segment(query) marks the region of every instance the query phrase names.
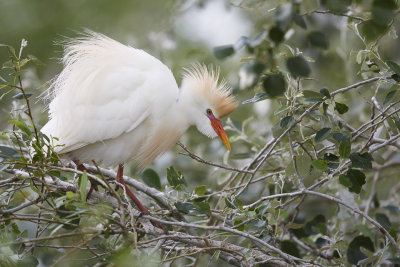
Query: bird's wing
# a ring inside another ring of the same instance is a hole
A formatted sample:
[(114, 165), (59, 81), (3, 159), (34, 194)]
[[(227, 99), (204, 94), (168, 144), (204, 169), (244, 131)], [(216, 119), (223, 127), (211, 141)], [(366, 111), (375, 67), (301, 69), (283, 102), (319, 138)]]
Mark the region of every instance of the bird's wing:
[[(56, 97), (50, 105), (50, 113), (51, 119), (49, 123), (45, 125), (42, 131), (47, 134), (60, 139), (59, 144), (65, 145), (58, 152), (65, 153), (79, 148), (88, 144), (115, 138), (122, 134), (133, 130), (141, 124), (150, 114), (149, 103), (143, 99), (146, 95), (144, 91), (145, 85), (142, 74), (131, 68), (114, 70), (113, 74), (103, 74), (100, 72), (89, 79), (88, 85), (80, 89), (85, 91), (81, 93), (72, 94), (65, 92)], [(92, 95), (88, 92), (92, 88)]]
[(50, 121), (41, 129), (46, 135), (60, 138), (58, 144), (63, 145), (57, 152), (64, 153), (75, 150), (89, 144), (115, 138), (126, 132), (132, 131), (143, 123), (153, 112), (155, 99), (162, 99), (163, 95), (170, 97), (178, 94), (178, 88), (170, 70), (157, 59), (151, 56), (144, 51), (125, 46), (115, 41), (101, 35), (92, 34), (89, 38), (71, 42), (66, 48), (66, 53), (64, 57), (64, 68), (53, 84), (53, 91), (54, 97), (49, 105)]

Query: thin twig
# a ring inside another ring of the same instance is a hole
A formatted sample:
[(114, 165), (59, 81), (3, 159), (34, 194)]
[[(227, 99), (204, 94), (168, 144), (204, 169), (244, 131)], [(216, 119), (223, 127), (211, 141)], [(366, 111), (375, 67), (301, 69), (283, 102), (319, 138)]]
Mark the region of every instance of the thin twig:
[(197, 161), (205, 164), (223, 169), (237, 172), (242, 173), (247, 173), (251, 174), (254, 172), (243, 169), (239, 169), (231, 167), (218, 164), (208, 161), (207, 161), (196, 155), (190, 152), (190, 151), (185, 145), (178, 141), (177, 144), (187, 152), (187, 154), (185, 153), (178, 153), (182, 155), (188, 156)]

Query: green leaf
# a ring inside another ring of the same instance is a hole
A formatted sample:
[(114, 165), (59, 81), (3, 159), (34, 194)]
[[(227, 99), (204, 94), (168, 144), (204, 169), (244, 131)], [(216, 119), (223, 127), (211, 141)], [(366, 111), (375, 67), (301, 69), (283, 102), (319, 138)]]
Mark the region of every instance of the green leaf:
[(67, 199), (71, 199), (75, 198), (75, 196), (74, 192), (70, 191), (67, 191), (65, 195)]
[(343, 158), (348, 158), (350, 156), (351, 150), (351, 145), (350, 141), (341, 141), (339, 145), (339, 155)]
[(325, 88), (321, 88), (323, 89), (320, 89), (320, 93), (323, 95), (328, 99), (332, 98), (331, 97), (329, 90)]
[(315, 160), (312, 162), (312, 166), (316, 169), (320, 171), (327, 171), (328, 169), (328, 165), (326, 161), (322, 160)]
[(301, 94), (305, 97), (303, 98), (320, 98), (322, 101), (322, 98), (325, 96), (320, 93), (315, 91), (309, 90), (301, 90)]
[(311, 31), (307, 36), (307, 38), (309, 42), (312, 46), (318, 47), (323, 49), (327, 49), (329, 46), (329, 42), (326, 36), (323, 32), (319, 31)]
[(208, 202), (194, 202), (193, 204), (195, 211), (196, 211), (201, 214), (203, 214), (210, 215), (211, 213), (210, 206)]
[(307, 27), (307, 26), (303, 17), (304, 16), (302, 16), (298, 14), (293, 14), (293, 21), (299, 26), (304, 29), (308, 28)]
[[(310, 157), (306, 154), (298, 154), (296, 155), (297, 171), (299, 172), (300, 176), (308, 176), (311, 172), (312, 161)], [(285, 172), (287, 176), (291, 176), (295, 174), (296, 172), (293, 162), (292, 162), (288, 164), (287, 163), (285, 170)]]
[[(35, 267), (39, 265), (39, 260), (38, 262), (37, 258), (32, 255), (28, 254), (24, 254), (26, 255), (21, 259), (19, 259), (17, 265), (14, 265), (19, 267), (26, 266)], [(15, 266), (13, 265), (7, 265), (7, 264), (4, 266)]]
[(86, 200), (87, 193), (86, 189), (88, 184), (88, 179), (86, 171), (84, 171), (80, 177), (79, 180), (79, 190), (80, 192), (81, 200), (85, 202)]
[(78, 213), (76, 211), (76, 207), (77, 206), (73, 205), (62, 204), (56, 211), (56, 213), (63, 221), (68, 222), (72, 224), (74, 224), (77, 226), (65, 225), (62, 227), (66, 229), (67, 230), (76, 230), (76, 229), (80, 222), (80, 217)]
[(317, 132), (315, 136), (315, 142), (320, 142), (327, 138), (330, 134), (332, 129), (330, 128), (323, 128), (318, 131)]
[(335, 134), (334, 132), (332, 136), (337, 142), (341, 143), (339, 142), (346, 141), (350, 141), (350, 138), (347, 136), (341, 133), (335, 132)]
[(155, 188), (159, 190), (161, 190), (161, 184), (159, 175), (152, 169), (146, 169), (140, 176), (144, 183), (149, 186)]
[(377, 64), (373, 61), (368, 60), (368, 61), (365, 62), (368, 67), (370, 71), (377, 73), (381, 72), (380, 71), (380, 68), (378, 64)]
[(400, 75), (396, 74), (392, 74), (394, 75), (391, 75), (391, 78), (397, 82), (400, 82)]
[(280, 122), (280, 126), (282, 129), (286, 129), (292, 126), (295, 121), (293, 117), (291, 116), (287, 116), (283, 118)]
[(323, 110), (323, 113), (326, 117), (328, 108), (329, 105), (328, 104), (324, 102), (322, 106)]
[(20, 156), (19, 152), (15, 150), (12, 148), (0, 145), (0, 156), (11, 158), (18, 159)]
[(350, 155), (350, 159), (353, 167), (365, 169), (371, 169), (372, 167), (372, 163), (373, 159), (371, 155), (369, 153), (365, 152), (363, 153), (353, 153)]
[(398, 129), (395, 121), (391, 118), (387, 118), (388, 124), (391, 130), (392, 130), (394, 134), (395, 136), (398, 132)]
[(301, 257), (300, 254), (300, 252), (298, 248), (296, 243), (292, 241), (287, 240), (283, 240), (282, 242), (281, 240), (281, 250), (286, 253), (296, 257)]
[(25, 58), (21, 60), (20, 63), (20, 68), (24, 67), (24, 65), (25, 65), (30, 62), (31, 62), (31, 59), (29, 58)]
[(368, 256), (361, 252), (360, 248), (362, 247), (372, 252), (374, 252), (375, 251), (373, 242), (372, 242), (370, 238), (365, 236), (357, 236), (351, 241), (347, 250), (347, 259), (350, 264), (355, 264), (356, 266), (359, 261), (368, 258), (366, 257)]
[(316, 215), (311, 221), (307, 222), (304, 228), (305, 233), (308, 235), (314, 235), (319, 233), (324, 234), (326, 234), (326, 217), (321, 214)]
[(255, 219), (247, 222), (244, 225), (244, 230), (250, 233), (250, 234), (254, 234), (259, 233), (266, 230), (267, 225), (268, 221)]
[(343, 174), (342, 174), (340, 175), (339, 176), (339, 180), (340, 184), (341, 184), (346, 187), (349, 188), (352, 186), (352, 183), (349, 177)]
[(322, 102), (323, 100), (323, 98), (305, 98), (304, 101), (307, 102), (311, 103)]
[(228, 208), (234, 209), (238, 208), (235, 206), (235, 204), (228, 198), (223, 199), (225, 200), (225, 203)]
[(346, 174), (347, 175), (341, 174), (339, 177), (339, 181), (343, 186), (347, 187), (350, 192), (353, 192), (359, 194), (361, 191), (362, 187), (365, 183), (366, 182), (366, 178), (365, 174), (358, 170), (354, 169), (349, 169)]
[(391, 223), (389, 219), (385, 214), (381, 213), (376, 213), (375, 216), (376, 220), (383, 226), (381, 227), (384, 227), (388, 232), (391, 226)]
[(284, 228), (291, 229), (299, 229), (304, 227), (306, 225), (302, 224), (301, 224), (290, 222), (284, 226), (286, 227)]
[(336, 102), (335, 103), (335, 110), (337, 110), (339, 114), (343, 114), (347, 112), (349, 110), (348, 106), (342, 103)]
[(329, 0), (323, 0), (322, 2), (325, 4), (327, 9), (336, 14), (342, 14), (347, 12), (348, 8), (349, 4), (350, 6), (352, 2), (352, 0), (337, 0), (333, 1)]
[(397, 91), (398, 90), (393, 90), (388, 93), (387, 94), (383, 102), (383, 104), (384, 106), (390, 102), (394, 97)]
[(367, 20), (361, 24), (359, 28), (361, 33), (365, 38), (368, 41), (373, 41), (375, 40), (384, 34), (388, 27), (387, 25), (383, 25), (379, 23), (375, 20)]
[(280, 73), (266, 75), (263, 81), (263, 87), (267, 95), (271, 97), (275, 97), (278, 96), (283, 95), (286, 90), (286, 81), (283, 75), (279, 72)]
[(10, 60), (9, 61), (5, 61), (2, 66), (3, 69), (13, 69), (14, 65), (14, 62)]
[(395, 120), (394, 123), (398, 130), (400, 131), (400, 121), (399, 120)]
[(239, 198), (235, 197), (234, 202), (235, 206), (236, 206), (240, 208), (244, 205), (243, 204), (241, 200)]
[(397, 9), (397, 5), (395, 0), (374, 0), (372, 6), (372, 17), (374, 21), (375, 22), (380, 25), (384, 26), (389, 24), (394, 17), (395, 15), (393, 10)]
[[(255, 60), (254, 60), (250, 62), (246, 62), (241, 68), (241, 71), (248, 75), (254, 75), (257, 77), (259, 77), (262, 73), (264, 70), (266, 66), (262, 62)], [(259, 80), (255, 79), (255, 83)]]
[(277, 115), (289, 109), (290, 107), (291, 106), (284, 105), (282, 106), (275, 111), (274, 114), (275, 115)]
[(30, 189), (37, 193), (42, 199), (45, 199), (46, 198), (43, 193), (39, 188), (38, 186), (34, 184), (33, 179), (29, 179), (30, 187)]
[(11, 52), (14, 57), (17, 58), (16, 52), (14, 47), (9, 45), (7, 45), (8, 48)]
[(366, 182), (366, 177), (364, 173), (358, 170), (354, 169), (349, 169), (346, 174), (350, 179), (352, 183), (352, 188), (349, 189), (354, 189), (353, 191), (351, 190), (349, 191), (359, 193), (361, 192), (361, 188)]
[(268, 95), (265, 93), (257, 93), (253, 98), (249, 99), (246, 100), (242, 102), (242, 104), (253, 103), (266, 99)]
[(391, 212), (396, 213), (400, 213), (400, 208), (396, 206), (390, 205), (388, 205), (384, 207), (386, 209), (390, 211)]
[(238, 227), (235, 227), (238, 225), (242, 223), (243, 221), (243, 219), (241, 218), (235, 218), (234, 220), (234, 224), (235, 228), (239, 231), (243, 231), (244, 229), (245, 224), (244, 226), (244, 224)]
[(354, 230), (357, 230), (361, 234), (371, 238), (371, 240), (374, 239), (374, 235), (375, 235), (374, 231), (369, 228), (369, 227), (365, 225), (360, 222), (360, 223), (355, 225), (354, 228)]
[(193, 205), (193, 204), (187, 202), (183, 202), (179, 201), (175, 203), (175, 206), (178, 210), (179, 211), (185, 214), (189, 214), (190, 212), (191, 211), (195, 209)]
[(395, 74), (400, 75), (400, 66), (396, 63), (393, 61), (386, 61), (386, 63), (388, 66)]
[(219, 46), (214, 48), (214, 55), (217, 59), (221, 60), (226, 58), (234, 54), (235, 51), (233, 46), (231, 45), (226, 45), (224, 46)]
[(207, 189), (206, 185), (199, 185), (201, 186), (197, 186), (194, 191), (196, 195), (201, 196), (202, 196), (206, 193)]
[(10, 120), (9, 122), (15, 125), (21, 130), (29, 136), (33, 135), (32, 134), (32, 133), (28, 126), (23, 122), (22, 121)]
[(275, 26), (269, 29), (268, 35), (271, 40), (276, 43), (279, 43), (283, 41), (285, 33), (284, 32), (279, 26)]
[(322, 102), (324, 97), (324, 95), (323, 95), (318, 92), (310, 90), (303, 90), (299, 92), (301, 92), (304, 98), (304, 101), (309, 102)]
[(395, 264), (399, 265), (400, 263), (400, 258), (389, 258), (388, 260), (394, 264)]
[(242, 209), (243, 207), (243, 203), (239, 200), (241, 199), (235, 198), (233, 199), (225, 198), (225, 202), (227, 206), (228, 207), (232, 209), (238, 209), (236, 208)]
[(176, 172), (173, 166), (169, 166), (171, 167), (167, 168), (167, 179), (169, 184), (174, 187), (178, 189), (179, 189), (180, 186), (185, 184), (185, 181), (183, 175), (182, 176), (181, 172)]
[[(271, 203), (268, 201), (264, 201), (260, 203), (259, 203), (254, 210), (259, 216), (266, 214), (271, 206)], [(269, 191), (272, 192), (272, 190)]]
[(290, 73), (295, 77), (305, 77), (309, 76), (311, 71), (310, 67), (305, 59), (301, 56), (295, 56), (287, 59), (286, 64), (287, 67)]

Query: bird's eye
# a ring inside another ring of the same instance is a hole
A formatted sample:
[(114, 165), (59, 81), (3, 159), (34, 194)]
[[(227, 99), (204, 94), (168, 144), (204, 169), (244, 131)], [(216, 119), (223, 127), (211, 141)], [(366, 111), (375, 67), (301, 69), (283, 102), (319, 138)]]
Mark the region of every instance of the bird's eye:
[(207, 109), (206, 111), (208, 115), (211, 115), (212, 113), (211, 109)]

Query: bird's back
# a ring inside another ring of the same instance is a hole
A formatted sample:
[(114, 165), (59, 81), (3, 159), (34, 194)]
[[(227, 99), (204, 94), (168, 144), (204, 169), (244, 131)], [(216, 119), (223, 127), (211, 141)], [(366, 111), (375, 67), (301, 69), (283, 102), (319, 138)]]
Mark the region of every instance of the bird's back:
[(64, 68), (60, 75), (55, 79), (49, 92), (50, 103), (49, 105), (50, 121), (41, 129), (46, 135), (59, 138), (55, 145), (61, 145), (55, 150), (61, 153), (85, 162), (92, 160), (102, 161), (106, 165), (114, 165), (126, 162), (137, 155), (141, 161), (154, 159), (153, 155), (144, 155), (143, 147), (148, 141), (149, 136), (155, 135), (156, 125), (155, 120), (164, 118), (178, 97), (179, 90), (175, 80), (169, 68), (152, 56), (141, 50), (126, 46), (100, 34), (89, 32), (87, 36), (68, 42), (65, 47), (65, 53), (63, 58)]

